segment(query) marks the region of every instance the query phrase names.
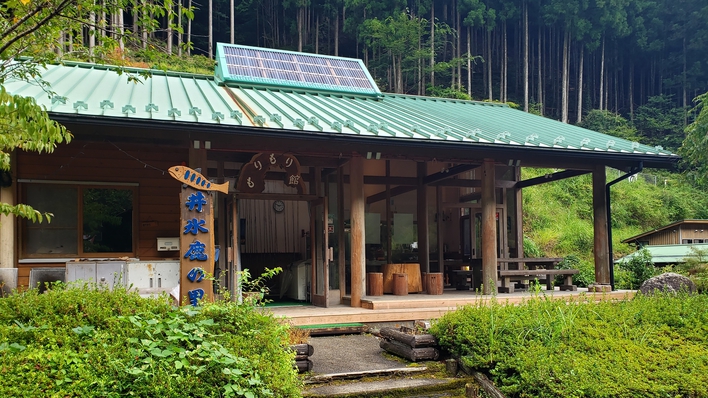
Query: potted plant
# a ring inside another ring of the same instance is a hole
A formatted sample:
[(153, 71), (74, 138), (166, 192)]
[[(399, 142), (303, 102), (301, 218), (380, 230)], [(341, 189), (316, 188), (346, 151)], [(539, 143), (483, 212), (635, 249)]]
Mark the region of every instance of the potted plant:
[(259, 276), (253, 279), (248, 268), (238, 272), (238, 282), (243, 303), (254, 304), (261, 302), (269, 291), (267, 281), (282, 271), (282, 267), (268, 268), (266, 267), (264, 272)]

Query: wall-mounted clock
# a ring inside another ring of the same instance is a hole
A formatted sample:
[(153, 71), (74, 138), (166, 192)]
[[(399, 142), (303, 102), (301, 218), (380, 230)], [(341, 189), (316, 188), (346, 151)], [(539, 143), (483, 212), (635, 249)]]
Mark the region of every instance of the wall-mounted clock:
[(277, 200), (273, 202), (273, 210), (278, 213), (282, 212), (284, 210), (285, 206), (283, 201), (281, 200)]

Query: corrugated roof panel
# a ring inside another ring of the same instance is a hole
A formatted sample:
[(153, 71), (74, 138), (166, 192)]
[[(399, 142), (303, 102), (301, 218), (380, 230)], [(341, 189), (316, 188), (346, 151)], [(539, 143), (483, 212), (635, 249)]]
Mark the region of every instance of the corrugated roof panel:
[[(708, 250), (708, 244), (700, 244), (680, 245), (676, 245), (651, 245), (645, 246), (651, 256), (654, 263), (670, 264), (681, 263), (685, 262), (685, 258), (697, 257), (692, 247), (699, 250)], [(616, 263), (627, 261), (638, 255), (638, 252), (634, 252), (614, 261)]]
[[(133, 83), (110, 67), (78, 63), (66, 66), (49, 65), (43, 76), (57, 95), (51, 98), (37, 86), (23, 81), (5, 82), (9, 92), (32, 97), (52, 111), (59, 113), (184, 122), (203, 124), (241, 125), (286, 130), (292, 133), (322, 132), (337, 135), (375, 136), (387, 139), (446, 142), (473, 145), (477, 143), (524, 147), (530, 150), (541, 148), (569, 151), (600, 152), (668, 156), (672, 153), (513, 109), (501, 104), (390, 94), (377, 98), (314, 92), (247, 87), (221, 87), (209, 76), (148, 71), (154, 75), (145, 81)], [(128, 72), (137, 73), (145, 71), (135, 69)]]

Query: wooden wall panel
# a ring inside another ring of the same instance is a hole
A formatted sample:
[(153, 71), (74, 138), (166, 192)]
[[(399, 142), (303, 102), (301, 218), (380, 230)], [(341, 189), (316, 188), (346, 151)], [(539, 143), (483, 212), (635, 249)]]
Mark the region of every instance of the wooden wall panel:
[(681, 239), (708, 239), (708, 224), (686, 224), (681, 226)]
[(158, 252), (156, 238), (178, 236), (180, 232), (179, 213), (179, 194), (180, 184), (171, 177), (167, 171), (169, 167), (179, 164), (188, 159), (188, 150), (179, 148), (156, 145), (146, 145), (122, 143), (113, 144), (106, 142), (89, 142), (76, 140), (67, 145), (59, 145), (52, 154), (40, 154), (19, 152), (17, 158), (17, 179), (28, 179), (74, 181), (87, 181), (107, 183), (114, 182), (137, 183), (137, 199), (135, 211), (137, 218), (137, 239), (136, 256), (142, 260), (153, 260), (167, 258), (178, 258), (178, 252)]
[[(673, 230), (663, 230), (665, 231), (660, 231), (647, 237), (650, 245), (665, 245), (676, 244), (681, 243), (678, 241), (679, 237), (678, 230), (674, 232)], [(639, 240), (644, 240), (643, 238)]]

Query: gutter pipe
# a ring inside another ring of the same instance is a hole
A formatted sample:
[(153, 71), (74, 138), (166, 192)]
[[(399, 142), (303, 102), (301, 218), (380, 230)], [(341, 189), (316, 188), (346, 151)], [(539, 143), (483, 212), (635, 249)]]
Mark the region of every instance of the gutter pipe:
[(629, 172), (606, 184), (606, 195), (608, 232), (609, 266), (611, 290), (615, 291), (614, 266), (613, 248), (612, 237), (611, 203), (611, 186), (632, 176), (642, 171), (643, 169), (643, 162), (639, 162), (638, 166), (632, 168)]

